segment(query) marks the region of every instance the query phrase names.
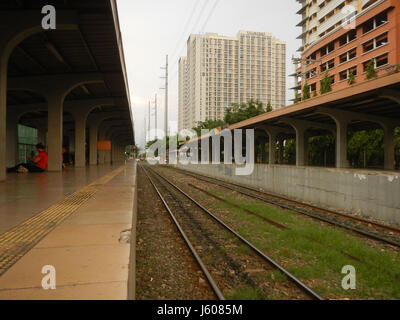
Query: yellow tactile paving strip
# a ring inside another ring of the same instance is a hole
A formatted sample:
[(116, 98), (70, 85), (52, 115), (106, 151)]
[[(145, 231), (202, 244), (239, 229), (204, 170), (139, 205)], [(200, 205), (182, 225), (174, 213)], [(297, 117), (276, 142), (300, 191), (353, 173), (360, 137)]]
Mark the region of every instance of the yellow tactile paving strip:
[(127, 165), (124, 165), (83, 188), (79, 190), (31, 218), (10, 230), (0, 235), (0, 276), (3, 274), (57, 226), (72, 214), (96, 193), (100, 188), (111, 180), (125, 169)]

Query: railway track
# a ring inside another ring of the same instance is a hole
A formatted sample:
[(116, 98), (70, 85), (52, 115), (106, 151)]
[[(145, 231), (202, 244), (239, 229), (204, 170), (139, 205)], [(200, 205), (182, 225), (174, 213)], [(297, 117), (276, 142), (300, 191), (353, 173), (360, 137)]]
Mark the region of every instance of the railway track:
[[(209, 248), (220, 246), (219, 239), (223, 239), (217, 230), (224, 230), (233, 240), (245, 245), (253, 254), (255, 259), (259, 259), (270, 268), (283, 274), (292, 285), (295, 291), (300, 291), (303, 296), (313, 299), (323, 300), (323, 298), (270, 257), (264, 253), (207, 209), (181, 189), (166, 178), (154, 170), (148, 167), (141, 166), (146, 175), (169, 213), (179, 232), (186, 243), (218, 299), (222, 300), (226, 299), (217, 283), (222, 282), (226, 288), (226, 284), (221, 277), (214, 279), (198, 251), (199, 243), (206, 246), (201, 240), (203, 236), (212, 244)], [(240, 263), (226, 252), (230, 246), (226, 246), (217, 248), (218, 258), (213, 257), (213, 261), (215, 261), (235, 267), (236, 263), (237, 277), (250, 284), (252, 280), (248, 278), (245, 272), (240, 272)], [(208, 263), (215, 271), (215, 265)], [(212, 235), (207, 234), (212, 229)], [(192, 244), (193, 239), (198, 243)], [(197, 234), (195, 230), (199, 230)]]
[(220, 180), (197, 173), (196, 174), (177, 168), (167, 167), (199, 180), (217, 185), (255, 199), (289, 210), (295, 211), (321, 221), (347, 229), (372, 239), (377, 240), (400, 248), (400, 230), (398, 229), (352, 216), (306, 204), (262, 191), (254, 188)]

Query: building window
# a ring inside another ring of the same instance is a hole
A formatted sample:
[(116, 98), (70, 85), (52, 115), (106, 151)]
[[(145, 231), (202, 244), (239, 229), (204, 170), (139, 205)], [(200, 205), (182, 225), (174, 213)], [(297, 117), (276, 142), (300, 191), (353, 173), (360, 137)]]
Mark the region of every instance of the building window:
[(376, 45), (376, 47), (379, 47), (387, 44), (388, 42), (388, 34), (386, 33), (380, 36), (375, 39)]
[(347, 80), (349, 78), (349, 74), (352, 72), (355, 77), (357, 74), (357, 67), (355, 66), (351, 68), (350, 68), (339, 73), (340, 80)]
[(339, 56), (339, 60), (341, 64), (351, 60), (355, 58), (356, 56), (356, 48), (353, 49)]
[(369, 20), (363, 24), (363, 32), (364, 34), (373, 30), (386, 23), (387, 23), (388, 19), (387, 18), (387, 12), (384, 12)]
[[(375, 66), (375, 68), (378, 68), (388, 64), (389, 62), (388, 57), (388, 53), (386, 53), (373, 59)], [(370, 60), (369, 60), (363, 63), (363, 71), (365, 72), (367, 71), (367, 67), (370, 62)]]
[(331, 69), (335, 67), (335, 64), (334, 59), (332, 59), (327, 62), (320, 65), (320, 68), (321, 72), (324, 72)]
[(339, 45), (342, 46), (356, 39), (357, 37), (357, 35), (356, 30), (351, 30), (351, 31), (339, 38)]
[(334, 51), (335, 47), (334, 42), (332, 42), (320, 49), (321, 51), (321, 57), (322, 57), (328, 54), (333, 51)]
[(388, 42), (388, 38), (387, 33), (385, 33), (363, 44), (363, 52), (365, 53), (380, 47), (386, 45)]
[(388, 60), (388, 55), (387, 53), (385, 54), (380, 56), (375, 59), (375, 64), (377, 69), (378, 68), (382, 66), (387, 65), (389, 61)]

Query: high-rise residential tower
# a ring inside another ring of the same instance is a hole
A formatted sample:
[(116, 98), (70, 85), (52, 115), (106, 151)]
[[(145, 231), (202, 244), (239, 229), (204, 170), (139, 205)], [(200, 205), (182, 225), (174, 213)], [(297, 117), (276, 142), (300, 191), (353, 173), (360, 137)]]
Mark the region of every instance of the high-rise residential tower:
[(194, 128), (199, 121), (223, 119), (226, 108), (235, 103), (244, 103), (252, 99), (262, 101), (265, 107), (269, 102), (274, 109), (286, 106), (286, 44), (275, 38), (269, 33), (260, 32), (240, 31), (236, 37), (221, 36), (213, 33), (208, 33), (204, 35), (191, 35), (187, 42), (187, 56), (179, 59), (179, 130)]

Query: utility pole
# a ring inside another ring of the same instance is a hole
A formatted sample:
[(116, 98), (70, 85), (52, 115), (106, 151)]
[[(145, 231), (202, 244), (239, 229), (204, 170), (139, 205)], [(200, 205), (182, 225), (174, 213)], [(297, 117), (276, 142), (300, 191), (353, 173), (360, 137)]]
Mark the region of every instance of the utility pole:
[(159, 138), (157, 136), (157, 128), (158, 130), (157, 123), (157, 92), (155, 95), (155, 130), (156, 128), (155, 135), (155, 139)]
[(151, 128), (151, 118), (150, 111), (151, 103), (149, 100), (148, 109), (148, 135), (150, 140), (151, 138), (150, 132)]
[(144, 117), (144, 131), (145, 143), (145, 147), (147, 143), (147, 131), (146, 127), (147, 127), (146, 121), (146, 117)]
[(161, 68), (161, 69), (165, 69), (165, 77), (160, 77), (163, 79), (165, 79), (165, 88), (160, 88), (161, 90), (165, 90), (165, 108), (164, 123), (165, 137), (169, 136), (168, 135), (168, 55), (166, 55), (166, 66)]

